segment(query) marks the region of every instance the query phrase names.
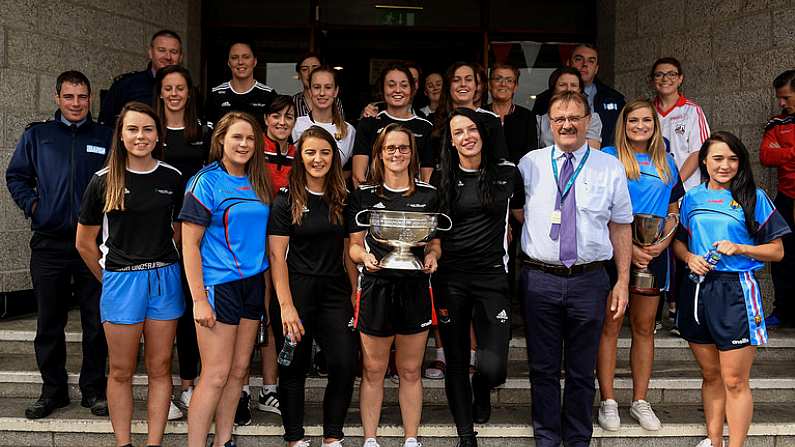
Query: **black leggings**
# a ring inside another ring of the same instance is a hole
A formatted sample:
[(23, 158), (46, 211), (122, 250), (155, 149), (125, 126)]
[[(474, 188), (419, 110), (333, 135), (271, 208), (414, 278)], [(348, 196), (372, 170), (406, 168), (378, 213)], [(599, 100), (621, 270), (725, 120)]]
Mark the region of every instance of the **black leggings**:
[(179, 368), (179, 375), (182, 380), (195, 380), (199, 372), (199, 364), (200, 358), (193, 314), (193, 303), (191, 295), (184, 272), (184, 266), (180, 262), (183, 289), (186, 306), (183, 315), (178, 319), (176, 335), (176, 339)]
[[(316, 340), (327, 358), (328, 379), (323, 402), (323, 438), (343, 439), (343, 427), (352, 396), (357, 362), (358, 339), (352, 327), (353, 314), (350, 285), (347, 276), (327, 277), (297, 274), (290, 274), (289, 279), (293, 303), (298, 312), (305, 330), (305, 334), (296, 348), (291, 365), (286, 366), (279, 365), (280, 384), (279, 389), (280, 408), (285, 432), (284, 439), (287, 443), (304, 439), (304, 428), (305, 378), (311, 363), (312, 339)], [(271, 301), (271, 316), (277, 351), (281, 350), (284, 340), (278, 300), (274, 297)]]
[[(445, 386), (448, 403), (460, 437), (474, 434), (472, 408), (472, 386), (482, 387), (489, 390), (504, 383), (507, 376), (507, 364), (510, 334), (511, 307), (506, 273), (484, 274), (445, 273), (433, 277), (432, 281), (439, 324), (447, 364), (445, 379)], [(469, 377), (470, 343), (469, 328), (473, 321), (477, 342), (477, 371), (470, 382)]]

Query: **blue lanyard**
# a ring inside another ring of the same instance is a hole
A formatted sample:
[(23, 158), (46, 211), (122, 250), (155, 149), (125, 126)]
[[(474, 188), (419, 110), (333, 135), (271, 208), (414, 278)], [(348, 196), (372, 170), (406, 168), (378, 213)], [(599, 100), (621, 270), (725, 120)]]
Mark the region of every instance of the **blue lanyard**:
[(589, 146), (586, 151), (582, 159), (571, 177), (562, 191), (560, 190), (558, 169), (554, 147), (551, 152), (551, 160), (556, 187), (557, 187), (562, 201), (568, 193), (573, 185), (577, 177), (580, 173), (588, 158), (591, 150)]

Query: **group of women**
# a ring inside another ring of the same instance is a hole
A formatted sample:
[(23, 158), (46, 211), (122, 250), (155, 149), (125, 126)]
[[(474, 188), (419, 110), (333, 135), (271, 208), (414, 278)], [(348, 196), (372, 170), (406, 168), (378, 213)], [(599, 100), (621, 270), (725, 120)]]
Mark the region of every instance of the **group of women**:
[[(320, 65), (309, 73), (311, 114), (297, 118), (292, 97), (276, 96), (264, 118), (230, 111), (209, 130), (197, 117), (190, 73), (175, 65), (157, 73), (156, 108), (133, 102), (122, 109), (106, 168), (94, 175), (83, 200), (76, 243), (93, 274), (103, 282), (101, 311), (110, 353), (109, 408), (118, 446), (131, 445), (132, 389), (139, 340), (143, 333), (149, 387), (147, 446), (161, 444), (171, 400), (171, 346), (176, 336), (180, 352), (198, 349), (201, 359), (201, 380), (195, 359), (179, 363), (184, 390), (191, 390), (187, 445), (205, 446), (211, 424), (215, 421), (214, 447), (235, 446), (232, 434), (240, 392), (246, 382), (260, 321), (270, 322), (277, 350), (288, 343), (295, 346), (292, 361), (278, 364), (280, 408), (288, 447), (308, 447), (304, 431), (305, 379), (314, 340), (326, 354), (329, 376), (323, 400), (323, 447), (341, 446), (361, 353), (360, 411), (366, 447), (376, 447), (387, 367), (393, 345), (406, 447), (417, 447), (423, 397), (421, 377), (429, 330), (436, 325), (446, 364), (445, 390), (462, 447), (478, 445), (474, 425), (490, 418), (490, 390), (506, 380), (511, 311), (508, 273), (509, 216), (523, 222), (524, 184), (515, 166), (509, 162), (500, 117), (477, 106), (484, 98), (486, 76), (474, 64), (456, 63), (442, 76), (429, 76), (426, 85), (434, 111), (427, 121), (415, 115), (411, 106), (418, 84), (407, 66), (389, 65), (379, 80), (387, 110), (362, 121), (358, 131), (344, 121), (336, 104), (339, 91), (334, 70)], [(683, 337), (688, 340), (704, 376), (703, 395), (708, 436), (699, 447), (720, 446), (724, 418), (729, 419), (730, 447), (743, 445), (753, 410), (748, 380), (755, 348), (767, 341), (755, 270), (783, 255), (780, 237), (790, 231), (763, 191), (755, 187), (746, 146), (730, 133), (703, 134), (701, 109), (679, 94), (683, 73), (676, 59), (665, 58), (654, 65), (650, 79), (658, 92), (656, 101), (633, 100), (620, 112), (614, 147), (605, 147), (625, 168), (635, 214), (680, 215), (677, 236), (648, 247), (633, 247), (633, 265), (652, 270), (660, 291), (631, 296), (633, 402), (629, 413), (648, 431), (661, 425), (646, 399), (653, 361), (655, 316), (662, 291), (672, 290), (674, 255), (702, 280), (698, 285), (681, 274), (677, 319)], [(371, 234), (361, 215), (376, 209), (447, 214), (453, 225), (413, 252), (421, 261), (422, 270), (394, 270), (379, 262), (390, 251)], [(607, 319), (601, 337), (598, 373), (602, 401), (598, 421), (607, 431), (620, 428), (613, 384), (620, 320)], [(549, 86), (556, 91), (584, 89), (578, 71), (561, 68)], [(345, 164), (352, 155), (354, 190), (348, 191)], [(703, 180), (686, 192), (686, 181), (697, 167)], [(710, 249), (723, 255), (714, 266), (703, 258)], [(589, 144), (598, 145), (599, 128), (591, 127)], [(474, 375), (470, 378), (472, 345), (477, 349)]]

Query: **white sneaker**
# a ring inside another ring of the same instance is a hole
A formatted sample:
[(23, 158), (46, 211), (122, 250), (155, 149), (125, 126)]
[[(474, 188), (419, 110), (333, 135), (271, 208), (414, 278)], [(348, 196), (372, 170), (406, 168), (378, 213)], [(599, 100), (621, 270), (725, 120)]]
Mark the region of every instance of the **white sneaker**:
[(363, 446), (364, 447), (380, 447), (375, 438), (367, 438), (364, 443)]
[(170, 401), (170, 405), (168, 414), (167, 419), (170, 420), (174, 420), (181, 419), (184, 415), (182, 411), (177, 407), (173, 401)]
[(411, 438), (407, 438), (404, 442), (403, 447), (422, 447), (422, 445), (416, 438), (410, 437)]
[(341, 440), (337, 440), (330, 443), (326, 443), (324, 442), (322, 443), (322, 447), (341, 447), (343, 446), (342, 441), (343, 443), (343, 439), (339, 439)]
[(181, 403), (185, 408), (189, 408), (192, 395), (194, 388), (195, 387), (191, 386), (188, 389), (183, 391), (180, 396), (179, 400)]
[[(705, 439), (699, 442), (696, 446), (697, 447), (713, 447), (713, 445), (710, 439), (709, 438), (705, 438)], [(721, 443), (721, 447), (725, 447), (725, 443), (722, 439)]]
[(602, 429), (609, 431), (618, 431), (620, 428), (620, 418), (618, 410), (618, 405), (616, 401), (612, 399), (607, 399), (609, 400), (602, 401), (598, 413), (598, 422)]
[[(307, 439), (303, 439), (296, 442), (293, 447), (310, 447), (310, 445), (311, 441)], [(327, 444), (323, 444), (324, 446)], [(329, 444), (332, 445), (334, 444)]]
[(658, 431), (661, 427), (661, 423), (655, 414), (648, 402), (644, 400), (638, 400), (631, 403), (630, 414), (640, 425), (644, 430), (653, 431)]

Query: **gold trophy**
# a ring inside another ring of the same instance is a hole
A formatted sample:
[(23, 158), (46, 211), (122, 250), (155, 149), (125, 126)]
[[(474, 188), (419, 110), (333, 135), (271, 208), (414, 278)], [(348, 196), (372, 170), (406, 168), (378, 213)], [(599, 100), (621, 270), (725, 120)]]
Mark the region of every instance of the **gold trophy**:
[[(422, 246), (432, 239), (436, 231), (449, 231), (452, 227), (452, 221), (448, 216), (442, 213), (435, 213), (413, 212), (366, 209), (356, 214), (355, 218), (357, 225), (364, 226), (368, 225), (359, 221), (359, 216), (366, 213), (369, 215), (369, 232), (375, 240), (382, 244), (393, 247), (393, 251), (384, 256), (379, 262), (380, 266), (388, 269), (411, 270), (423, 270), (423, 262), (410, 252), (410, 248)], [(439, 215), (446, 218), (450, 224), (445, 228), (438, 228)]]
[[(665, 217), (656, 216), (647, 214), (635, 214), (632, 228), (633, 242), (637, 245), (644, 247), (655, 245), (667, 239), (676, 231), (679, 221), (678, 215), (674, 213), (670, 213)], [(659, 295), (661, 286), (657, 284), (653, 273), (647, 268), (640, 269), (634, 266), (631, 268), (630, 283), (630, 292), (643, 295)], [(675, 224), (669, 233), (663, 236), (666, 222), (671, 218), (674, 218)]]

